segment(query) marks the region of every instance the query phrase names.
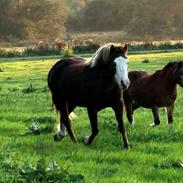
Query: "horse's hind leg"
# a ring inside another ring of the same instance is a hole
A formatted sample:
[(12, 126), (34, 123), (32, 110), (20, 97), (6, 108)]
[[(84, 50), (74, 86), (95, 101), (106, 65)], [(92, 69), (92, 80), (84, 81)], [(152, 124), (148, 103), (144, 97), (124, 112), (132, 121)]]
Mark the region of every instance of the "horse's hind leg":
[(128, 94), (126, 92), (125, 90), (123, 95), (124, 97), (124, 102), (126, 110), (126, 114), (128, 121), (130, 124), (134, 124), (135, 123), (133, 119), (132, 105), (132, 101)]
[[(57, 129), (63, 139), (64, 136), (66, 136), (66, 128), (64, 124), (63, 123), (59, 123), (57, 127)], [(72, 120), (72, 117), (70, 117), (70, 113), (75, 109), (75, 106), (70, 104), (68, 104), (68, 109), (69, 119)]]
[(97, 135), (99, 131), (98, 128), (97, 112), (97, 110), (95, 109), (88, 108), (88, 114), (90, 121), (92, 131), (91, 135), (87, 136), (84, 140), (84, 143), (88, 145), (92, 143), (94, 139)]
[(129, 145), (126, 131), (123, 121), (123, 104), (121, 101), (119, 104), (113, 107), (113, 109), (115, 113), (116, 119), (118, 123), (118, 128), (120, 132), (121, 133), (123, 138), (124, 148), (129, 148)]
[[(69, 137), (70, 135), (71, 140), (74, 140), (72, 141), (77, 142), (76, 138), (73, 131), (72, 130), (71, 126), (71, 122), (69, 118), (69, 116), (68, 107), (66, 102), (62, 102), (62, 106), (60, 106), (60, 123), (61, 127), (60, 125), (61, 128), (65, 126), (67, 130)], [(58, 133), (54, 136), (54, 140), (56, 141), (61, 140)], [(63, 124), (64, 126), (61, 125)]]
[(131, 112), (132, 120), (132, 124), (135, 124), (134, 115), (134, 111), (140, 107), (138, 104), (133, 101), (131, 105), (132, 105), (131, 108)]
[(159, 115), (159, 111), (158, 107), (153, 107), (152, 110), (154, 121), (155, 122), (151, 124), (152, 127), (156, 126), (160, 124)]
[(172, 105), (167, 107), (168, 123), (168, 124), (172, 124), (173, 122), (173, 116), (174, 102)]

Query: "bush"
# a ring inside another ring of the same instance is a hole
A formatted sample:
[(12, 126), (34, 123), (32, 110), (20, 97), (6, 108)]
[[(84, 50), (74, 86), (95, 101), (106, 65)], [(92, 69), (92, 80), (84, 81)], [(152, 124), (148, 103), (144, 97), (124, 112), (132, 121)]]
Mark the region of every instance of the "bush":
[(145, 42), (143, 43), (137, 44), (131, 43), (133, 44), (129, 44), (129, 51), (141, 51), (162, 50), (177, 49), (183, 49), (183, 43), (180, 42), (173, 44), (170, 42), (160, 42), (156, 43), (150, 42)]
[(28, 47), (30, 48), (26, 48), (24, 51), (24, 56), (43, 56), (54, 55), (58, 55), (59, 53), (59, 51), (57, 49), (49, 47), (50, 48), (41, 49), (33, 47)]
[(96, 51), (96, 50), (101, 46), (97, 44), (93, 44), (91, 45), (76, 45), (73, 49), (75, 53), (92, 53)]
[(17, 57), (21, 56), (21, 52), (20, 52), (16, 49), (12, 49), (7, 51), (4, 49), (0, 49), (0, 57)]
[[(0, 49), (0, 57), (12, 57), (33, 56), (43, 56), (58, 55), (63, 54), (63, 56), (72, 56), (74, 52), (75, 54), (82, 53), (92, 53), (96, 51), (100, 46), (101, 45), (97, 42), (91, 39), (81, 40), (72, 39), (66, 42), (62, 39), (57, 39), (52, 43), (54, 44), (43, 43), (45, 42), (40, 41), (34, 46), (28, 47), (23, 50), (13, 49), (7, 49), (9, 50), (4, 49)], [(160, 50), (179, 49), (183, 49), (183, 42), (179, 41), (180, 42), (153, 42), (149, 41), (151, 42), (131, 42), (129, 45), (129, 51), (143, 51)]]
[(72, 48), (70, 48), (67, 46), (65, 46), (61, 51), (61, 53), (64, 57), (73, 56), (73, 52), (74, 53)]
[(17, 57), (21, 56), (22, 53), (20, 52), (16, 49), (11, 49), (13, 50), (8, 51), (6, 56), (9, 57)]
[(177, 43), (174, 45), (176, 49), (183, 49), (183, 43)]
[(54, 55), (58, 55), (60, 52), (60, 50), (56, 48), (52, 45), (47, 44), (49, 43), (45, 43), (41, 41), (33, 47), (29, 47), (25, 49), (23, 53), (25, 57), (26, 56), (41, 56)]
[(5, 57), (7, 53), (5, 50), (1, 49), (0, 50), (0, 57)]
[(62, 39), (57, 38), (54, 42), (55, 48), (58, 50), (60, 50), (64, 48), (66, 44), (64, 40)]
[(144, 63), (149, 63), (150, 62), (149, 59), (145, 59), (141, 62)]

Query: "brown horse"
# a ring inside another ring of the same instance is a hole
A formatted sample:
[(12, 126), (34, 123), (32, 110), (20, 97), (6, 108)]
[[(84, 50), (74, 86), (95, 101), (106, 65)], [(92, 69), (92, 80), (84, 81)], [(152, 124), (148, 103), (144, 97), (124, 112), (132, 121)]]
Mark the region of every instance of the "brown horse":
[(94, 139), (99, 132), (98, 127), (97, 116), (97, 112), (107, 107), (112, 107), (115, 113), (116, 118), (118, 122), (118, 126), (119, 130), (122, 135), (125, 148), (128, 148), (128, 141), (126, 131), (123, 123), (122, 112), (123, 110), (122, 93), (121, 91), (129, 86), (130, 82), (128, 78), (127, 63), (128, 65), (127, 54), (127, 47), (126, 45), (123, 47), (111, 44), (108, 44), (98, 49), (90, 61), (86, 62), (84, 59), (78, 58), (65, 58), (59, 61), (53, 66), (49, 72), (48, 77), (48, 85), (50, 90), (52, 94), (52, 100), (57, 110), (60, 114), (60, 127), (58, 133), (54, 136), (54, 140), (58, 141), (64, 137), (66, 128), (69, 136), (74, 142), (78, 142), (77, 141), (71, 127), (71, 123), (69, 118), (69, 114), (74, 110), (76, 106), (85, 107), (87, 108), (88, 114), (90, 120), (92, 131), (91, 135), (86, 137), (84, 141), (87, 144), (91, 144)]
[(143, 107), (152, 109), (154, 120), (153, 124), (151, 126), (159, 125), (160, 123), (158, 111), (158, 108), (162, 107), (166, 107), (167, 109), (168, 122), (169, 124), (173, 122), (173, 114), (174, 103), (176, 99), (177, 95), (177, 84), (179, 84), (182, 88), (183, 86), (183, 62), (169, 62), (163, 69), (155, 72), (154, 74), (150, 75), (146, 72), (142, 71), (133, 71), (128, 74), (131, 84), (127, 90), (123, 92), (124, 99), (127, 115), (128, 120), (131, 124), (134, 123), (133, 118), (133, 114), (134, 110), (140, 107)]

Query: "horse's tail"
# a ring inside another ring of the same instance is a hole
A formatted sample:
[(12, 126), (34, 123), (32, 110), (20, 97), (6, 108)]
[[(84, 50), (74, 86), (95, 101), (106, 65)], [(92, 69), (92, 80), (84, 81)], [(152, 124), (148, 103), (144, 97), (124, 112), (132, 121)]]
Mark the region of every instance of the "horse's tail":
[(59, 61), (54, 65), (53, 65), (48, 74), (47, 80), (48, 86), (51, 92), (53, 93), (57, 91), (58, 83), (59, 74), (59, 70), (62, 65), (62, 63), (63, 62)]
[[(72, 120), (76, 119), (77, 118), (79, 117), (73, 112), (72, 111), (69, 115), (69, 119)], [(57, 117), (60, 113), (59, 108), (58, 110), (53, 102), (52, 105), (52, 109), (56, 111), (57, 115)]]
[[(60, 117), (61, 113), (60, 113), (59, 109), (57, 109), (54, 103), (52, 103), (52, 107), (55, 112), (56, 110), (56, 120), (57, 118), (55, 125), (54, 124), (55, 128), (54, 126), (55, 131), (59, 132), (61, 130), (60, 127)], [(73, 112), (71, 112), (69, 115), (69, 118), (72, 122), (75, 118), (76, 119), (79, 117)]]
[(48, 74), (47, 80), (48, 86), (51, 92), (52, 96), (52, 108), (56, 110), (57, 114), (59, 110), (59, 100), (58, 102), (60, 90), (59, 85), (61, 79), (62, 67), (64, 62), (61, 60), (57, 62), (53, 65)]
[(53, 65), (48, 74), (47, 81), (50, 92), (51, 90), (52, 100), (52, 109), (56, 111), (58, 117), (58, 111), (59, 113), (58, 107), (56, 103), (56, 99), (55, 101), (54, 98), (56, 94), (57, 90), (58, 92), (57, 87), (58, 87), (56, 82), (57, 74), (55, 68), (56, 70), (56, 66), (58, 62), (54, 65)]
[[(61, 60), (57, 62), (55, 63), (57, 64), (53, 65), (53, 66), (50, 70), (48, 74), (47, 83), (48, 81), (48, 86), (51, 92), (52, 96), (52, 107), (54, 111), (55, 109), (57, 116), (57, 124), (58, 126), (60, 119), (59, 121), (60, 109), (60, 104), (59, 97), (60, 93), (59, 84), (63, 67), (63, 65), (64, 67), (67, 63), (63, 61), (65, 60)], [(69, 119), (72, 120), (78, 117), (72, 112), (69, 114)]]
[[(52, 109), (56, 111), (57, 115), (57, 117), (60, 112), (59, 107), (59, 103), (55, 102), (57, 101), (54, 102), (53, 97), (53, 93), (52, 96)], [(73, 112), (72, 111), (69, 115), (69, 119), (72, 120), (73, 120), (77, 118), (78, 118), (76, 114)]]

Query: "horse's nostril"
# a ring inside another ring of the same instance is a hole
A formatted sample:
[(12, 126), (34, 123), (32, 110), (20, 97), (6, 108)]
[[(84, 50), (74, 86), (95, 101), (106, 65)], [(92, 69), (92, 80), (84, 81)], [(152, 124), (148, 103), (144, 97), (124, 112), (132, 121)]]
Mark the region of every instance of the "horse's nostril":
[(125, 83), (123, 82), (125, 81), (121, 81), (122, 88), (125, 90), (129, 87), (130, 83), (130, 81), (129, 81)]
[(122, 80), (121, 83), (122, 87), (124, 90), (128, 88), (127, 87)]

